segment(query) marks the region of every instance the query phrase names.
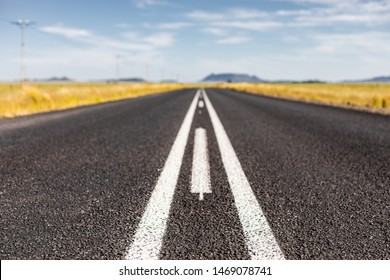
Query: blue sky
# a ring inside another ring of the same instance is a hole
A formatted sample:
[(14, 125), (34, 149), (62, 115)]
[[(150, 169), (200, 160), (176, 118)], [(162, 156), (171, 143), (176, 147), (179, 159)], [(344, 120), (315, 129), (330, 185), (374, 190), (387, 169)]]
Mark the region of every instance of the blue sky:
[(390, 75), (390, 0), (351, 0), (347, 1), (329, 0), (200, 0), (196, 1), (160, 0), (88, 0), (78, 1), (72, 0), (60, 1), (38, 0), (0, 0), (0, 81), (19, 79), (20, 32), (17, 27), (9, 24), (9, 20), (26, 19), (38, 22), (27, 29), (28, 78), (45, 78), (55, 76), (66, 76), (81, 81), (116, 77), (116, 55), (120, 55), (121, 77), (146, 77), (151, 80), (176, 79), (183, 81), (197, 81), (210, 73), (231, 72), (254, 74), (265, 79), (322, 79), (332, 81), (347, 79), (364, 78), (381, 75)]

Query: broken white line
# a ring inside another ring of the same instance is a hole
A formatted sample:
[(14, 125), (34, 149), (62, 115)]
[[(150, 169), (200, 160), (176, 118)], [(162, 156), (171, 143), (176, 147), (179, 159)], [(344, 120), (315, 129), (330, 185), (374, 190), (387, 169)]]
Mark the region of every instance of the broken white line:
[(203, 200), (204, 193), (211, 193), (210, 173), (210, 169), (208, 153), (207, 146), (207, 137), (206, 130), (202, 128), (197, 128), (195, 131), (194, 147), (193, 156), (192, 172), (191, 189), (191, 193), (199, 193), (199, 200)]
[(125, 258), (128, 259), (135, 259), (139, 260), (146, 259), (158, 259), (162, 245), (170, 210), (171, 205), (177, 182), (188, 137), (199, 97), (200, 90), (198, 90), (189, 108), (175, 140), (153, 192), (139, 224), (130, 247)]

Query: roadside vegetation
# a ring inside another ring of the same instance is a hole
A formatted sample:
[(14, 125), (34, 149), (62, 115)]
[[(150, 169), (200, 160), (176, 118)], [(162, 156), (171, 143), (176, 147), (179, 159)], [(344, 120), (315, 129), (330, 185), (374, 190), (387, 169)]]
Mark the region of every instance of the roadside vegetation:
[(237, 83), (201, 84), (155, 83), (121, 83), (117, 84), (81, 83), (34, 83), (22, 85), (14, 83), (2, 83), (0, 87), (0, 118), (5, 118), (32, 114), (42, 112), (65, 109), (74, 107), (124, 99), (189, 87), (217, 87), (241, 91), (250, 93), (297, 100), (358, 108), (386, 113), (390, 113), (390, 84), (336, 84), (314, 83), (291, 83), (287, 84), (259, 83)]
[(32, 114), (42, 112), (70, 108), (85, 105), (89, 105), (104, 102), (136, 97), (154, 93), (168, 91), (182, 88), (185, 86), (180, 84), (147, 83), (111, 84), (74, 83), (52, 84), (48, 83), (37, 84), (33, 83), (24, 85), (7, 83), (5, 84), (0, 84), (0, 117), (12, 117)]
[(238, 83), (234, 84), (219, 84), (218, 87), (251, 93), (289, 99), (300, 100), (310, 102), (352, 107), (377, 111), (390, 112), (390, 84), (339, 84), (317, 83), (289, 83), (283, 84), (261, 83)]

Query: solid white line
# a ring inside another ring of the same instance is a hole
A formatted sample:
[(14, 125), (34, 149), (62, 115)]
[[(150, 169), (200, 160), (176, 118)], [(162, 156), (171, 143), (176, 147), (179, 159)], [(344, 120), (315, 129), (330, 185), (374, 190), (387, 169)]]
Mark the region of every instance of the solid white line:
[(252, 259), (284, 259), (283, 254), (276, 241), (257, 200), (245, 175), (238, 158), (223, 126), (218, 116), (205, 91), (203, 91), (204, 98), (216, 136), (222, 159), (228, 178), (229, 183), (233, 194), (238, 213), (245, 237), (249, 253)]
[(206, 130), (202, 128), (197, 128), (195, 131), (194, 145), (193, 156), (192, 173), (191, 188), (191, 193), (199, 193), (199, 200), (203, 200), (204, 193), (211, 193), (210, 173), (210, 169), (208, 153), (207, 146), (207, 137)]
[(187, 141), (198, 100), (200, 91), (198, 91), (195, 96), (187, 112), (164, 166), (139, 224), (135, 234), (131, 245), (125, 258), (128, 259), (136, 259), (140, 260), (145, 259), (157, 260), (161, 249), (171, 206), (180, 170)]

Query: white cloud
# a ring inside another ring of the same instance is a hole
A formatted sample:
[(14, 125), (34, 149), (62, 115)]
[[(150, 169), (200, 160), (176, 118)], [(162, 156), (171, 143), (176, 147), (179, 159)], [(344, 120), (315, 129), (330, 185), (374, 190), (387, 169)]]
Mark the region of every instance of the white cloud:
[[(390, 1), (388, 0), (377, 1), (359, 0), (344, 1), (330, 0), (289, 0), (292, 2), (305, 4), (308, 7), (304, 10), (282, 10), (277, 12), (276, 15), (281, 16), (292, 16), (292, 26), (333, 26), (337, 24), (361, 26), (362, 27), (368, 27), (374, 25), (381, 25), (390, 23)], [(308, 5), (308, 4), (320, 4), (316, 6)]]
[(73, 28), (64, 27), (62, 24), (58, 24), (60, 25), (42, 27), (40, 30), (46, 33), (54, 34), (63, 36), (69, 38), (74, 39), (90, 37), (92, 35), (88, 30)]
[(118, 40), (107, 37), (94, 35), (91, 31), (81, 29), (65, 27), (61, 25), (55, 25), (53, 26), (46, 26), (39, 29), (43, 32), (58, 35), (63, 37), (90, 45), (96, 45), (114, 51), (132, 51), (145, 52), (154, 50), (158, 48), (171, 46), (174, 41), (174, 36), (170, 33), (158, 33), (147, 36), (141, 36), (134, 32), (127, 32), (122, 34), (125, 40)]
[(157, 47), (166, 47), (171, 46), (174, 40), (174, 38), (173, 34), (169, 33), (157, 33), (152, 35), (151, 35), (144, 38), (143, 41)]
[(132, 3), (139, 8), (145, 8), (151, 6), (161, 6), (168, 5), (169, 3), (168, 1), (162, 0), (136, 0)]
[(242, 29), (254, 31), (264, 31), (280, 27), (283, 25), (281, 22), (271, 21), (222, 21), (213, 23), (215, 26), (224, 27), (229, 27)]
[(304, 16), (308, 15), (309, 16), (313, 14), (314, 13), (310, 10), (279, 10), (275, 12), (276, 17), (277, 16), (285, 17), (298, 16)]
[(227, 16), (222, 13), (214, 13), (203, 11), (196, 10), (187, 14), (187, 17), (194, 20), (201, 21), (209, 21), (222, 20), (226, 18), (226, 17)]
[(61, 36), (75, 41), (82, 42), (89, 45), (99, 45), (99, 46), (115, 50), (140, 51), (147, 51), (152, 49), (152, 46), (149, 45), (142, 42), (133, 42), (120, 40), (116, 40), (106, 37), (99, 36), (95, 35), (90, 31), (82, 29), (66, 27), (62, 25), (55, 25), (53, 26), (48, 26), (40, 28), (40, 31)]
[(218, 36), (224, 35), (226, 28), (233, 28), (254, 31), (264, 31), (276, 28), (282, 26), (283, 22), (271, 19), (273, 15), (256, 9), (251, 10), (242, 8), (236, 8), (223, 11), (224, 12), (214, 13), (197, 10), (187, 14), (187, 17), (207, 26), (201, 31)]
[(268, 16), (270, 14), (269, 13), (254, 9), (234, 8), (235, 9), (231, 9), (227, 12), (229, 16), (237, 19), (248, 19), (263, 18)]
[(336, 24), (361, 25), (367, 25), (380, 24), (385, 22), (390, 22), (390, 18), (381, 18), (376, 15), (364, 14), (333, 14), (333, 15), (313, 16), (301, 17), (297, 18), (295, 22), (296, 26), (332, 26)]
[(219, 28), (215, 27), (210, 27), (202, 29), (203, 32), (208, 33), (214, 35), (220, 36), (224, 36), (228, 33), (226, 29)]
[[(355, 33), (318, 33), (297, 35), (297, 40), (305, 43), (306, 46), (296, 48), (292, 46), (283, 53), (268, 53), (262, 59), (270, 60), (270, 68), (268, 73), (275, 77), (282, 77), (300, 79), (323, 79), (333, 81), (337, 81), (348, 79), (365, 78), (378, 75), (385, 75), (389, 72), (387, 63), (390, 59), (390, 35), (385, 32), (357, 32)], [(278, 76), (276, 69), (275, 66), (281, 70)]]
[(322, 54), (343, 55), (359, 55), (360, 57), (364, 57), (368, 55), (374, 55), (380, 57), (387, 53), (390, 53), (390, 34), (382, 32), (359, 32), (361, 33), (349, 34), (317, 34), (312, 37), (316, 44), (312, 50)]
[[(82, 43), (72, 47), (65, 48), (59, 47), (53, 50), (34, 53), (34, 59), (29, 60), (32, 69), (37, 69), (33, 72), (36, 77), (41, 76), (51, 76), (59, 71), (54, 68), (59, 65), (63, 75), (72, 77), (89, 78), (109, 78), (114, 73), (115, 65), (115, 54), (120, 54), (122, 63), (121, 70), (124, 76), (144, 76), (144, 71), (145, 65), (159, 67), (165, 63), (164, 55), (160, 49), (172, 46), (174, 42), (174, 34), (165, 32), (143, 35), (136, 32), (125, 32), (121, 34), (121, 38), (117, 39), (109, 37), (96, 35), (92, 32), (84, 29), (66, 27), (62, 25), (56, 25), (52, 26), (47, 26), (40, 29), (43, 32), (61, 36), (73, 42)], [(94, 73), (92, 77), (90, 73)]]
[(377, 1), (363, 0), (351, 0), (347, 1), (333, 0), (285, 0), (298, 4), (298, 9), (270, 11), (264, 11), (256, 9), (238, 8), (222, 10), (218, 12), (211, 12), (196, 10), (186, 14), (187, 17), (211, 28), (221, 26), (238, 28), (255, 31), (264, 31), (279, 27), (302, 27), (335, 26), (341, 24), (351, 26), (370, 27), (374, 25), (384, 25), (390, 23), (390, 0), (381, 0)]
[(290, 2), (309, 4), (315, 4), (329, 6), (343, 6), (348, 5), (348, 2), (354, 4), (360, 2), (359, 0), (350, 0), (346, 1), (334, 0), (286, 0)]
[(250, 41), (250, 38), (242, 36), (238, 36), (236, 37), (230, 37), (217, 40), (217, 43), (220, 44), (227, 44), (232, 45), (241, 44)]
[(168, 29), (172, 30), (181, 29), (186, 27), (190, 27), (192, 24), (188, 22), (173, 22), (169, 23), (161, 23), (157, 25), (157, 28), (160, 29)]
[(263, 11), (254, 9), (236, 8), (232, 8), (234, 9), (229, 9), (222, 12), (210, 12), (198, 10), (193, 11), (187, 14), (187, 17), (194, 20), (203, 21), (217, 21), (230, 19), (243, 20), (247, 20), (263, 18), (267, 17), (269, 14)]

